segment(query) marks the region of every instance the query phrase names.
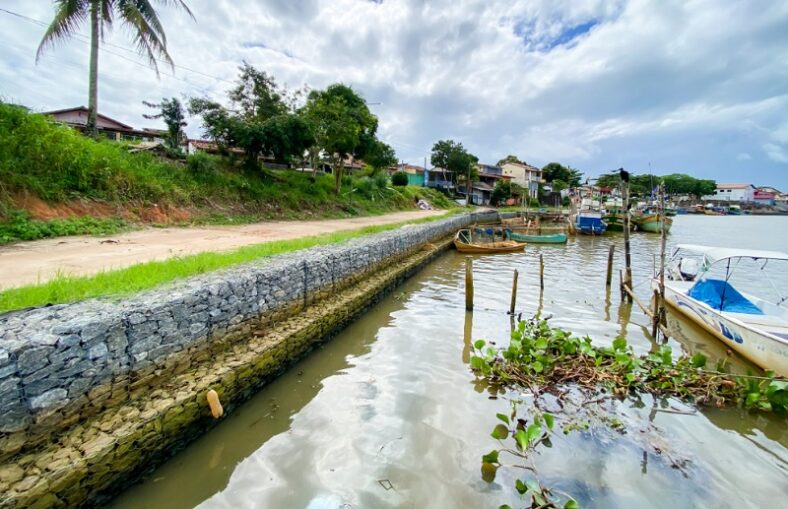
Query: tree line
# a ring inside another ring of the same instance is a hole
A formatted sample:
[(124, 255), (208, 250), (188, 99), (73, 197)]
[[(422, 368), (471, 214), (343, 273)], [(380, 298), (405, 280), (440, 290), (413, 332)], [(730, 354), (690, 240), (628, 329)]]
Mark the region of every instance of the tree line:
[[(705, 195), (713, 194), (716, 190), (716, 181), (708, 179), (698, 179), (689, 175), (678, 173), (661, 176), (649, 174), (631, 174), (629, 180), (629, 189), (631, 194), (641, 196), (647, 196), (652, 194), (658, 184), (664, 183), (666, 193), (673, 195), (682, 194), (692, 195), (699, 198)], [(596, 182), (599, 187), (617, 188), (621, 183), (620, 175), (616, 172), (601, 175)]]

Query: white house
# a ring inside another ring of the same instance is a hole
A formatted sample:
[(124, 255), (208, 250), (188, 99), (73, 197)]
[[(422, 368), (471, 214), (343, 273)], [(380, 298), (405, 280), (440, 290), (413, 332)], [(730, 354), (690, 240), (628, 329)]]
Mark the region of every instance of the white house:
[(530, 165), (510, 162), (501, 165), (503, 177), (511, 177), (511, 182), (515, 183), (529, 190), (529, 196), (535, 199), (538, 195), (538, 185), (543, 181), (542, 176), (542, 170)]
[(718, 184), (714, 195), (707, 195), (702, 198), (705, 200), (727, 201), (734, 202), (752, 202), (755, 189), (752, 184)]

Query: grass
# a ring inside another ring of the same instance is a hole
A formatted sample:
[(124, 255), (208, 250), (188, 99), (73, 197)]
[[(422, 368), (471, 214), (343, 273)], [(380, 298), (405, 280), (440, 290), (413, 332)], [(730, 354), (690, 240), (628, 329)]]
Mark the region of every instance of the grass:
[(56, 219), (48, 221), (35, 220), (31, 218), (27, 212), (20, 210), (14, 210), (9, 215), (9, 220), (0, 224), (0, 245), (18, 241), (32, 240), (50, 237), (77, 235), (106, 235), (116, 233), (130, 229), (131, 225), (122, 219), (114, 218), (96, 218), (87, 216), (74, 218)]
[[(243, 169), (233, 158), (199, 153), (178, 159), (164, 158), (148, 153), (129, 153), (126, 146), (118, 142), (92, 140), (66, 126), (55, 123), (43, 115), (30, 113), (23, 108), (0, 102), (0, 194), (0, 228), (10, 229), (17, 206), (14, 197), (32, 195), (49, 204), (67, 203), (73, 200), (111, 204), (113, 210), (125, 210), (130, 217), (141, 216), (140, 211), (155, 204), (164, 210), (168, 205), (189, 212), (191, 222), (218, 222), (237, 223), (273, 219), (293, 219), (384, 214), (391, 211), (413, 209), (417, 200), (423, 198), (439, 208), (447, 209), (455, 205), (436, 190), (411, 186), (394, 187), (385, 173), (374, 176), (358, 175), (344, 179), (342, 193), (334, 194), (333, 176), (286, 170)], [(68, 229), (56, 223), (48, 224), (42, 222), (28, 228), (24, 235), (15, 238), (32, 239), (38, 230), (45, 237)]]
[(52, 280), (39, 284), (10, 289), (0, 292), (0, 312), (53, 304), (73, 302), (98, 297), (118, 297), (149, 289), (177, 279), (198, 275), (275, 255), (321, 245), (333, 244), (362, 236), (398, 228), (406, 224), (418, 224), (445, 218), (452, 213), (386, 225), (378, 225), (289, 240), (277, 241), (247, 246), (227, 252), (206, 252), (193, 255), (143, 263), (119, 270), (105, 271), (89, 276), (72, 276), (60, 273)]

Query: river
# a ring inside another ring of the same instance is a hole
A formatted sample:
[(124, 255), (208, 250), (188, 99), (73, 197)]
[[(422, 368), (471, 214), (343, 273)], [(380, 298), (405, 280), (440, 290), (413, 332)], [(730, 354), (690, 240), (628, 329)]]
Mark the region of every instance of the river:
[[(433, 262), (334, 338), (287, 371), (224, 421), (114, 500), (113, 508), (334, 508), (469, 508), (523, 506), (505, 475), (488, 485), (480, 477), (480, 457), (497, 446), (489, 434), (496, 423), (495, 412), (508, 412), (507, 398), (491, 399), (466, 364), (472, 339), (506, 340), (511, 329), (508, 314), (512, 269), (520, 270), (518, 309), (527, 317), (539, 311), (552, 323), (606, 345), (621, 334), (641, 353), (653, 348), (648, 318), (636, 307), (621, 304), (616, 283), (612, 294), (605, 291), (604, 274), (609, 244), (623, 245), (622, 236), (572, 238), (566, 246), (528, 246), (523, 254), (477, 257), (474, 263), (476, 307), (472, 314), (463, 310), (464, 258), (452, 250)], [(574, 495), (583, 507), (609, 508), (714, 507), (775, 507), (788, 497), (788, 433), (784, 419), (732, 409), (704, 409), (698, 413), (676, 401), (665, 407), (627, 408), (633, 418), (625, 435), (601, 430), (557, 436), (535, 461), (542, 481)], [(677, 216), (668, 243), (693, 243), (788, 251), (788, 217)], [(669, 328), (678, 339), (668, 340), (674, 351), (702, 351), (712, 357), (726, 354), (720, 343), (681, 318), (669, 315)], [(633, 269), (637, 292), (647, 301), (654, 254), (659, 251), (659, 235), (632, 235)], [(652, 425), (666, 445), (664, 454), (649, 453), (637, 439), (639, 431)], [(545, 291), (539, 294), (538, 254), (545, 259)], [(673, 453), (687, 460), (685, 469), (672, 468), (669, 458)], [(734, 361), (734, 369), (747, 369), (745, 361)], [(619, 248), (615, 267), (623, 266)]]

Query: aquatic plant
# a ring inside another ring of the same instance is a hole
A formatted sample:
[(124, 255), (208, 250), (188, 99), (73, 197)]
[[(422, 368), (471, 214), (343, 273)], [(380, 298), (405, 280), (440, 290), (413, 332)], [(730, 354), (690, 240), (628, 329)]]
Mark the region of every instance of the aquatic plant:
[[(517, 402), (513, 402), (510, 415), (496, 414), (501, 423), (492, 430), (491, 436), (500, 442), (502, 447), (482, 456), (482, 478), (488, 482), (493, 481), (499, 468), (503, 466), (501, 453), (509, 454), (522, 461), (515, 467), (524, 468), (534, 474), (531, 479), (516, 479), (514, 487), (520, 495), (530, 497), (530, 508), (578, 508), (579, 504), (570, 496), (545, 487), (536, 477), (536, 468), (528, 462), (539, 446), (549, 446), (557, 417), (543, 409), (543, 400), (551, 397), (560, 409), (566, 405), (563, 401), (580, 398), (575, 408), (582, 408), (589, 404), (649, 394), (657, 398), (676, 398), (698, 405), (739, 405), (748, 409), (785, 415), (788, 407), (788, 382), (768, 371), (765, 376), (729, 374), (722, 362), (715, 371), (706, 369), (707, 358), (701, 354), (679, 356), (676, 360), (669, 346), (663, 345), (653, 352), (638, 357), (623, 338), (618, 338), (609, 346), (594, 346), (589, 337), (580, 338), (537, 318), (520, 322), (513, 332), (508, 347), (498, 347), (492, 342), (478, 340), (474, 343), (470, 362), (472, 370), (493, 388), (526, 389), (533, 397), (529, 418), (518, 417)], [(588, 428), (588, 422), (575, 417), (562, 425), (563, 434)], [(605, 416), (599, 420), (614, 430), (621, 431), (625, 425), (615, 416)], [(675, 468), (683, 468), (683, 460), (671, 460)], [(561, 506), (556, 493), (564, 502)]]

